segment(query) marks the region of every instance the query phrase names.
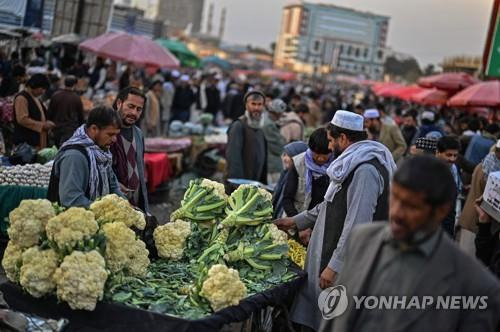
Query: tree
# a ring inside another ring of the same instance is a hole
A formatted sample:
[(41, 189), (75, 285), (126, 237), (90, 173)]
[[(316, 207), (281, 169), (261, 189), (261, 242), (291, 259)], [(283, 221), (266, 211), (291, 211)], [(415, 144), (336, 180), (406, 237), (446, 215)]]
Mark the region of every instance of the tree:
[(428, 64), (425, 68), (423, 74), (425, 76), (429, 76), (435, 74), (435, 66), (432, 64)]
[(420, 75), (421, 77), (422, 72), (416, 59), (414, 58), (406, 58), (401, 60), (394, 56), (389, 56), (386, 60), (384, 66), (384, 70), (385, 74), (397, 77), (400, 77), (408, 81), (412, 82), (416, 80)]

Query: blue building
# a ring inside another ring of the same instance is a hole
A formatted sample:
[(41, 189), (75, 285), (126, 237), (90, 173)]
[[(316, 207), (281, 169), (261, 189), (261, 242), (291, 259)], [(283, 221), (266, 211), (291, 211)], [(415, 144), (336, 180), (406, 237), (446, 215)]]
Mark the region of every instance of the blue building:
[(326, 4), (301, 3), (284, 7), (280, 32), (276, 46), (274, 62), (275, 67), (311, 75), (319, 75), (340, 73), (366, 77), (379, 80), (383, 74), (383, 65), (385, 60), (386, 44), (388, 29), (389, 17), (337, 6)]

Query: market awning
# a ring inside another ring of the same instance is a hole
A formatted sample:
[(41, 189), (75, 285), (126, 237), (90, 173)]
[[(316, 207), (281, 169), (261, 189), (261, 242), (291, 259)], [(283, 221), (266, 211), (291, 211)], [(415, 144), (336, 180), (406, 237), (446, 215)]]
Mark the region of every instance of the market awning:
[(287, 81), (296, 80), (297, 76), (295, 73), (274, 69), (266, 69), (261, 71), (261, 75), (281, 80)]
[(180, 63), (178, 59), (166, 49), (162, 47), (153, 41), (143, 36), (136, 35), (120, 32), (109, 32), (95, 38), (89, 39), (83, 42), (79, 45), (82, 50), (88, 51), (100, 56), (119, 61), (128, 61), (138, 65), (166, 68), (178, 67)]
[(446, 104), (448, 97), (448, 92), (436, 89), (426, 89), (422, 91), (411, 96), (410, 100), (414, 102), (422, 105), (437, 106)]
[(68, 33), (70, 34), (65, 34), (52, 38), (52, 42), (54, 43), (67, 44), (79, 44), (83, 39), (80, 35), (73, 33)]
[(478, 80), (467, 74), (458, 72), (459, 73), (445, 73), (424, 77), (419, 79), (418, 82), (419, 85), (425, 88), (435, 88), (448, 91), (458, 91), (462, 89), (466, 88), (478, 82)]
[(227, 61), (217, 56), (209, 56), (202, 59), (202, 63), (204, 66), (212, 64), (224, 70), (230, 70), (232, 67), (232, 65)]
[(496, 80), (495, 81), (491, 81), (479, 83), (471, 86), (458, 93), (449, 100), (448, 105), (455, 107), (461, 107), (470, 106), (483, 107), (500, 108), (500, 81)]
[(178, 58), (180, 62), (182, 67), (189, 67), (196, 68), (200, 67), (201, 63), (200, 59), (181, 41), (166, 39), (157, 39), (156, 42), (160, 45), (168, 50)]

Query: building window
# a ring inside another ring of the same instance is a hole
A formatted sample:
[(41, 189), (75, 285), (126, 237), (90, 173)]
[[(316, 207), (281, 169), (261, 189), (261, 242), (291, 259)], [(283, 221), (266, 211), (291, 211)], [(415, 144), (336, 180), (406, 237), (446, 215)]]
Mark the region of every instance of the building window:
[(357, 59), (360, 55), (360, 50), (361, 49), (357, 48), (355, 50), (355, 57), (357, 57)]
[(351, 56), (352, 52), (352, 46), (348, 46), (347, 52), (347, 56)]
[(365, 59), (368, 58), (368, 52), (369, 52), (368, 48), (364, 48), (364, 54), (363, 55)]
[(341, 55), (344, 51), (344, 49), (343, 44), (340, 44), (339, 48), (339, 52)]
[(317, 39), (314, 43), (314, 51), (317, 52), (319, 51), (320, 45), (320, 41), (318, 40)]
[(383, 58), (383, 54), (382, 50), (378, 50), (377, 53), (377, 57), (379, 60)]

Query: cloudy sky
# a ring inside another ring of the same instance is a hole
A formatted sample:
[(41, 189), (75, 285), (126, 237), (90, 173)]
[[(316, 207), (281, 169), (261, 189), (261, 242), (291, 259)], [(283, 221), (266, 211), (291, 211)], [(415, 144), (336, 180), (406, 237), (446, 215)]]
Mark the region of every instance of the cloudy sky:
[[(482, 55), (492, 7), (493, 0), (323, 0), (319, 2), (333, 4), (390, 16), (388, 45), (397, 51), (411, 54), (417, 58), (421, 66), (431, 63), (436, 64), (440, 62), (444, 56), (455, 55)], [(227, 7), (227, 16), (224, 40), (245, 45), (250, 44), (262, 46), (267, 48), (277, 37), (281, 20), (281, 10), (283, 6), (293, 1), (286, 0), (206, 0), (207, 4), (212, 2), (215, 6), (214, 28), (217, 32), (220, 12), (222, 7)]]

